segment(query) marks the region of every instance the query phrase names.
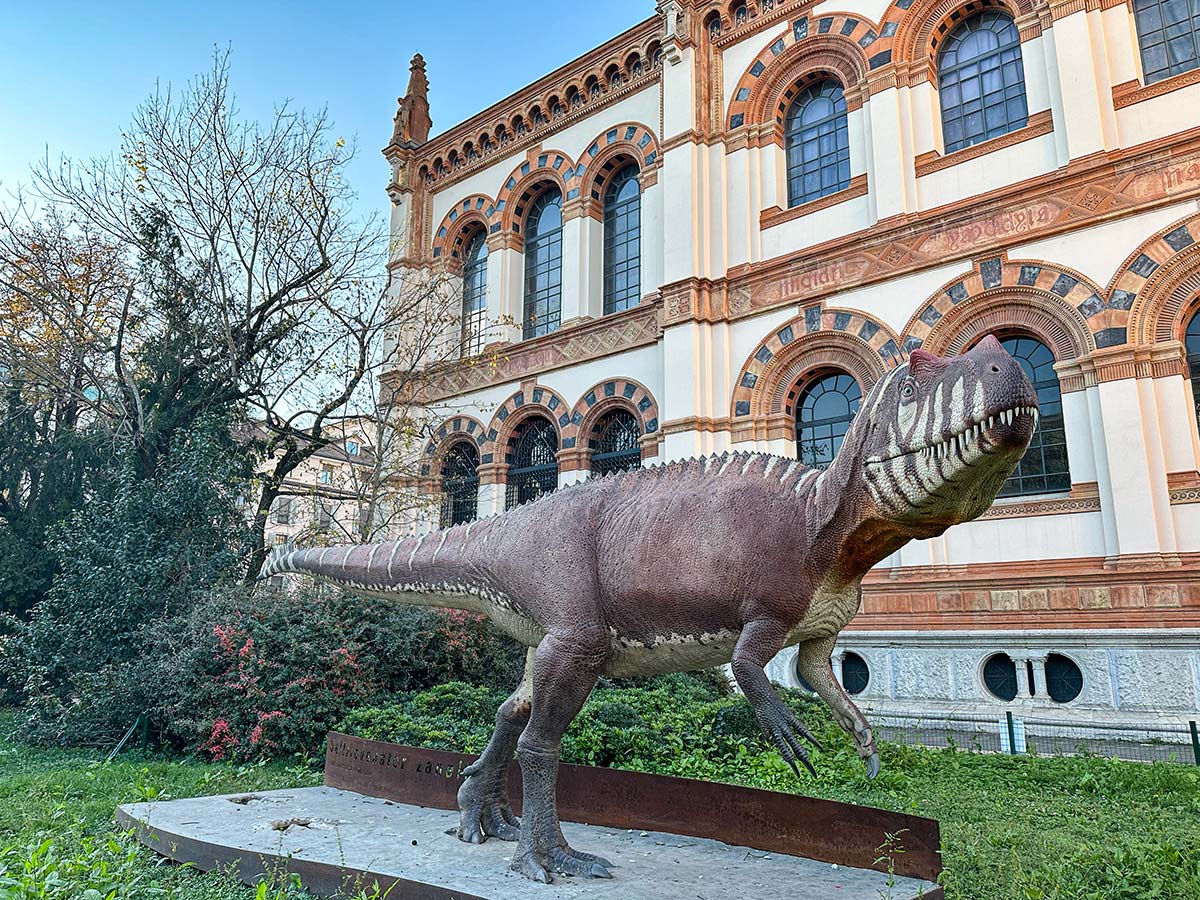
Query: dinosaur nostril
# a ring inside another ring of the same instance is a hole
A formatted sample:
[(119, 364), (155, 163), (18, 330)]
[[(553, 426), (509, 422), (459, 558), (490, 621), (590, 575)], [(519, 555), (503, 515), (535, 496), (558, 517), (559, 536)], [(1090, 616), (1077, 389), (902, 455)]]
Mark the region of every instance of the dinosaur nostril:
[(999, 373), (1000, 369), (996, 364), (992, 364), (991, 369), (992, 373)]

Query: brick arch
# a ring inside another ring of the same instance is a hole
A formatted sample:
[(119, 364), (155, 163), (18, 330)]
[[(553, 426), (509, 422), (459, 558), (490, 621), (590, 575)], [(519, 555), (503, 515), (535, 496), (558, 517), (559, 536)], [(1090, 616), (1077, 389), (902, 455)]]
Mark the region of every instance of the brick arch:
[(562, 397), (551, 389), (542, 385), (532, 384), (523, 387), (498, 407), (491, 420), (486, 436), (486, 442), (481, 448), (482, 454), (487, 456), (486, 462), (507, 465), (506, 457), (515, 427), (525, 419), (536, 414), (542, 415), (551, 421), (558, 434), (560, 450), (573, 448), (576, 444), (578, 431), (577, 427), (571, 420), (570, 407)]
[(435, 233), (433, 245), (433, 259), (450, 260), (459, 260), (466, 248), (466, 239), (475, 228), (482, 228), (485, 235), (489, 233), (496, 214), (496, 204), (484, 194), (473, 194), (464, 199), (447, 212)]
[(647, 126), (633, 122), (627, 122), (608, 129), (591, 143), (581, 158), (581, 165), (586, 167), (582, 175), (582, 189), (584, 196), (589, 198), (589, 206), (602, 205), (605, 186), (617, 169), (619, 160), (626, 157), (638, 164), (642, 177), (641, 183), (644, 188), (655, 182), (659, 161), (659, 146), (654, 134)]
[(782, 138), (782, 111), (795, 95), (798, 85), (818, 74), (831, 75), (843, 85), (849, 110), (860, 108), (865, 95), (865, 79), (870, 66), (863, 46), (871, 46), (877, 39), (874, 23), (860, 17), (843, 14), (832, 14), (814, 19), (798, 18), (790, 30), (758, 54), (739, 79), (731, 100), (726, 121), (731, 131), (746, 126), (753, 131)]
[(423, 451), (419, 469), (420, 475), (431, 479), (435, 482), (439, 479), (446, 454), (453, 445), (464, 440), (472, 442), (480, 453), (480, 464), (491, 460), (484, 460), (483, 456), (487, 442), (487, 428), (477, 419), (467, 414), (458, 414), (446, 419), (430, 438)]
[(980, 260), (970, 272), (946, 284), (917, 311), (907, 325), (902, 348), (906, 354), (919, 347), (942, 356), (960, 353), (988, 331), (1018, 331), (1034, 334), (1050, 347), (1059, 361), (1082, 357), (1098, 347), (1087, 312), (1103, 313), (1102, 290), (1079, 272), (1041, 261), (1010, 261), (1001, 256)]
[(1137, 248), (1124, 262), (1109, 285), (1109, 302), (1113, 309), (1128, 309), (1128, 339), (1132, 344), (1142, 345), (1181, 340), (1200, 291), (1200, 215), (1193, 215), (1161, 229)]
[(552, 183), (561, 191), (564, 204), (580, 193), (578, 173), (570, 157), (561, 151), (531, 149), (528, 154), (526, 161), (517, 166), (505, 181), (497, 197), (496, 210), (499, 221), (493, 221), (490, 230), (520, 235), (523, 230), (525, 213), (531, 200), (535, 198), (539, 189), (546, 183)]
[(936, 56), (946, 35), (963, 20), (976, 13), (991, 9), (1002, 10), (1012, 16), (1020, 31), (1021, 40), (1025, 41), (1041, 33), (1041, 22), (1031, 20), (1044, 4), (1043, 0), (914, 0), (895, 0), (888, 9), (881, 23), (882, 34), (893, 34), (890, 59), (896, 66), (902, 83), (912, 85), (930, 81), (936, 84)]
[[(600, 382), (584, 393), (571, 412), (571, 421), (577, 429), (578, 446), (584, 455), (579, 468), (588, 468), (592, 448), (590, 444), (596, 423), (606, 413), (615, 408), (622, 408), (632, 413), (639, 422), (643, 438), (658, 435), (660, 420), (658, 405), (652, 393), (641, 383), (633, 379), (618, 377)], [(643, 440), (643, 457), (656, 455), (656, 442)]]
[(884, 373), (902, 363), (898, 337), (887, 325), (860, 311), (812, 306), (801, 315), (778, 327), (762, 340), (743, 366), (733, 393), (731, 413), (738, 439), (788, 436), (795, 428), (788, 408), (795, 398), (794, 390), (805, 374), (820, 368), (845, 370), (857, 379), (865, 394)]

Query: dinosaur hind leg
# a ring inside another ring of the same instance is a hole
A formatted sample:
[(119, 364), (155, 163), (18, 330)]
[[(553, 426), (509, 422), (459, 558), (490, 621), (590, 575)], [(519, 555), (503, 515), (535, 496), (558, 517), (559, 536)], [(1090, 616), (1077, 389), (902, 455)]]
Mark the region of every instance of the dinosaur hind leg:
[(879, 758), (876, 744), (867, 720), (834, 676), (830, 659), (835, 637), (806, 641), (797, 647), (797, 668), (805, 680), (831, 709), (837, 722), (854, 740), (859, 754), (864, 761), (869, 778), (875, 779), (879, 770)]
[(457, 834), (460, 840), (478, 845), (491, 836), (510, 841), (518, 840), (521, 822), (511, 811), (507, 789), (507, 774), (519, 737), (530, 717), (534, 658), (535, 651), (530, 649), (527, 655), (524, 674), (519, 686), (497, 711), (495, 728), (487, 745), (479, 759), (464, 770), (466, 778), (458, 793), (460, 823)]
[(532, 880), (550, 883), (552, 873), (593, 877), (609, 877), (610, 862), (602, 858), (573, 850), (563, 836), (557, 815), (556, 784), (563, 733), (582, 707), (595, 684), (608, 647), (607, 635), (600, 629), (593, 634), (576, 632), (566, 639), (550, 634), (540, 643), (535, 656), (532, 713), (529, 723), (519, 740), (517, 752), (523, 775), (523, 810), (521, 831), (511, 868)]

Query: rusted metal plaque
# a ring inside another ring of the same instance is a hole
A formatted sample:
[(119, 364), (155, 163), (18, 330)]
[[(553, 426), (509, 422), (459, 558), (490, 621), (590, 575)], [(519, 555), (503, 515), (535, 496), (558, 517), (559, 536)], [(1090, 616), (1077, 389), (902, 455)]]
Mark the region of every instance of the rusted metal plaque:
[[(939, 824), (934, 820), (868, 807), (815, 798), (709, 782), (603, 768), (562, 765), (558, 782), (558, 809), (561, 820), (608, 827), (663, 832), (718, 840), (725, 843), (884, 872), (890, 863), (881, 849), (892, 838), (891, 867), (896, 874), (935, 881), (941, 869)], [(328, 786), (419, 806), (455, 810), (463, 769), (478, 757), (379, 742), (331, 732), (328, 737), (324, 782)], [(509, 788), (514, 810), (520, 810), (521, 780), (516, 762), (509, 769)]]

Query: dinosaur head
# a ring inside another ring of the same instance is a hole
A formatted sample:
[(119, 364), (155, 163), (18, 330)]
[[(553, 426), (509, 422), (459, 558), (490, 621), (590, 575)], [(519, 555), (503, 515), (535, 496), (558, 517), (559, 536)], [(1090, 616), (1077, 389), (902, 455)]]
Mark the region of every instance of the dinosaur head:
[(1001, 486), (1023, 456), (1033, 434), (1038, 415), (1037, 394), (1021, 366), (990, 334), (969, 352), (957, 357), (940, 357), (921, 350), (912, 351), (908, 363), (881, 380), (869, 394), (855, 423), (864, 427), (860, 454), (867, 491), (881, 517), (917, 539), (941, 534), (949, 526), (975, 518), (989, 508)]

